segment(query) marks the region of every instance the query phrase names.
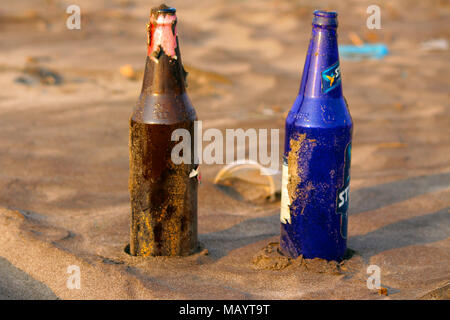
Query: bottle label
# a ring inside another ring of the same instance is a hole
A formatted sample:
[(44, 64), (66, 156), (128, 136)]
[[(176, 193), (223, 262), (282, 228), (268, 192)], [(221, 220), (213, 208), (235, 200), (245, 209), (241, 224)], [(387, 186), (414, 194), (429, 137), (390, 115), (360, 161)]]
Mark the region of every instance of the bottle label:
[(281, 199), (281, 204), (280, 219), (281, 223), (285, 224), (287, 223), (291, 224), (290, 205), (290, 200), (287, 185), (288, 187), (289, 177), (288, 164), (286, 160), (287, 159), (283, 159), (282, 174), (282, 178)]
[(177, 59), (176, 55), (177, 39), (177, 30), (176, 26), (177, 16), (170, 14), (165, 15), (163, 14), (159, 14), (156, 19), (152, 14), (150, 24), (148, 28), (148, 56), (152, 57), (158, 62), (160, 50), (164, 51), (166, 55), (172, 58)]
[(340, 68), (339, 61), (334, 64), (325, 70), (321, 73), (322, 93), (326, 93), (337, 87), (340, 84), (341, 80)]
[(347, 233), (348, 225), (347, 227), (348, 217), (349, 194), (350, 180), (350, 175), (351, 153), (351, 143), (349, 143), (346, 148), (345, 152), (344, 169), (344, 182), (342, 188), (338, 189), (337, 196), (337, 205), (336, 214), (340, 214), (340, 232), (343, 239), (347, 239)]

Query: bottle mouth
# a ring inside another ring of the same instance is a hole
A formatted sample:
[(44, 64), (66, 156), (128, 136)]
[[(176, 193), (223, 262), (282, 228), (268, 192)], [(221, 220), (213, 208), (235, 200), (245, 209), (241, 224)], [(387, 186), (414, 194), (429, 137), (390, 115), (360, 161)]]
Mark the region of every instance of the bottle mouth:
[(176, 9), (172, 7), (167, 6), (163, 4), (159, 6), (154, 8), (151, 10), (151, 14), (156, 16), (160, 14), (161, 14), (168, 15), (166, 14), (175, 15), (176, 13)]
[(337, 12), (333, 11), (319, 10), (315, 10), (314, 13), (313, 21), (313, 25), (327, 27), (337, 27), (338, 25), (337, 16), (338, 16)]
[(151, 10), (150, 21), (149, 25), (161, 25), (159, 26), (167, 25), (171, 25), (175, 24), (177, 19), (176, 14), (176, 9), (172, 7), (169, 7), (164, 4), (154, 8)]
[(176, 9), (172, 7), (165, 7), (167, 8), (162, 8), (157, 11), (159, 13), (171, 14), (175, 14), (176, 13)]

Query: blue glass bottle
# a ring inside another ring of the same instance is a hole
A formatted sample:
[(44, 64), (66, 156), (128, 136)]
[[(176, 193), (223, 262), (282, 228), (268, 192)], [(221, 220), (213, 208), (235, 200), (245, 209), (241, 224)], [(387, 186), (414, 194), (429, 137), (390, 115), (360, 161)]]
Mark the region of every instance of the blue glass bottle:
[(281, 230), (280, 245), (283, 253), (294, 258), (300, 255), (307, 259), (318, 258), (339, 261), (343, 259), (346, 250), (347, 236), (347, 216), (349, 196), (351, 146), (353, 123), (342, 92), (342, 87), (337, 39), (337, 12), (314, 11), (312, 34), (307, 54), (299, 93), (286, 119), (286, 128), (281, 207)]

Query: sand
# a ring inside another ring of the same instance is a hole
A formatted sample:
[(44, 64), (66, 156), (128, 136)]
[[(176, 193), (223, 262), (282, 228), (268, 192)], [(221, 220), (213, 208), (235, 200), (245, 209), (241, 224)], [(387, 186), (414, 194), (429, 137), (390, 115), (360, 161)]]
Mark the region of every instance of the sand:
[[(151, 7), (160, 4), (154, 1), (78, 1), (82, 14), (82, 30), (66, 30), (65, 1), (26, 1), (11, 2), (0, 9), (0, 248), (0, 299), (51, 299), (441, 299), (448, 298), (450, 275), (450, 114), (448, 99), (450, 80), (449, 50), (422, 51), (421, 42), (442, 38), (449, 40), (450, 7), (446, 1), (393, 1), (382, 5), (382, 29), (369, 32), (365, 25), (369, 1), (323, 2), (320, 8), (339, 10), (339, 43), (350, 43), (349, 33), (353, 31), (366, 41), (382, 41), (388, 45), (390, 54), (381, 60), (341, 61), (343, 89), (354, 121), (348, 245), (355, 253), (334, 273), (321, 261), (310, 262), (310, 269), (301, 262), (278, 268), (258, 268), (253, 261), (268, 244), (279, 242), (279, 197), (274, 201), (258, 201), (250, 194), (238, 195), (230, 191), (235, 185), (219, 189), (212, 181), (223, 165), (202, 165), (199, 192), (199, 237), (203, 250), (186, 258), (130, 257), (124, 250), (129, 241), (128, 148), (128, 119), (139, 94), (146, 53), (145, 27)], [(311, 29), (311, 13), (317, 6), (314, 1), (263, 0), (187, 0), (167, 2), (178, 9), (181, 54), (188, 73), (188, 93), (205, 128), (280, 128), (280, 158), (284, 136), (284, 118), (296, 97)], [(368, 265), (380, 266), (383, 294), (367, 288)], [(81, 289), (69, 289), (67, 267), (77, 265), (81, 272)], [(136, 75), (124, 77), (119, 70), (127, 64)]]

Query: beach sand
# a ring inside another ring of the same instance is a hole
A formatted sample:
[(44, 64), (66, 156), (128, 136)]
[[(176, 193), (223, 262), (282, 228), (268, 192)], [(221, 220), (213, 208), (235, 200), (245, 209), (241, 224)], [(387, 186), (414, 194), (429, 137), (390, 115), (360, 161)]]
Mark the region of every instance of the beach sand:
[[(391, 52), (381, 60), (341, 61), (343, 89), (354, 121), (348, 245), (355, 252), (338, 268), (319, 261), (283, 261), (273, 267), (274, 251), (260, 251), (270, 243), (278, 241), (280, 227), (279, 201), (250, 201), (251, 195), (241, 196), (213, 184), (214, 177), (224, 165), (201, 165), (202, 182), (199, 188), (199, 237), (202, 247), (197, 254), (183, 258), (152, 257), (146, 258), (131, 257), (124, 250), (129, 240), (128, 147), (128, 119), (140, 91), (146, 51), (145, 25), (151, 8), (160, 2), (135, 0), (97, 1), (78, 0), (82, 16), (81, 30), (67, 30), (66, 1), (33, 1), (10, 2), (0, 8), (0, 273), (0, 299), (420, 299), (448, 299), (450, 278), (450, 113), (448, 98), (450, 66), (449, 49), (426, 51), (421, 49), (421, 42), (450, 38), (450, 4), (445, 1), (391, 1), (381, 4), (382, 29), (369, 31), (366, 26), (368, 1), (322, 1), (319, 7), (315, 1), (261, 0), (187, 0), (166, 2), (177, 8), (181, 52), (188, 75), (188, 92), (204, 128), (280, 128), (280, 158), (283, 147), (285, 117), (297, 94), (311, 30), (312, 12), (316, 9), (333, 9), (339, 12), (339, 44), (351, 44), (350, 33), (354, 32), (365, 41), (384, 42)], [(381, 286), (387, 289), (387, 295), (367, 288), (367, 267), (376, 264), (381, 270)], [(81, 274), (81, 289), (68, 289), (68, 266), (79, 266)]]

